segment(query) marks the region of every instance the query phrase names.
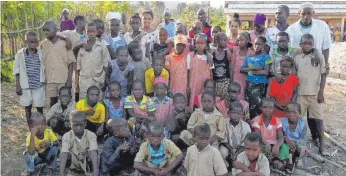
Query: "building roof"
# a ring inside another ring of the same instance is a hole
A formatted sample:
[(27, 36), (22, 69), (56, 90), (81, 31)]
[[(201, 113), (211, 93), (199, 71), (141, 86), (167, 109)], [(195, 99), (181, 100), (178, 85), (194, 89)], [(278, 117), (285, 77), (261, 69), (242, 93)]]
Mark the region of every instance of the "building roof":
[[(290, 14), (298, 14), (298, 10), (300, 5), (307, 1), (280, 1), (282, 0), (277, 1), (273, 0), (259, 1), (234, 0), (232, 1), (225, 1), (225, 7), (224, 12), (227, 14), (235, 13), (246, 14), (251, 14), (260, 12), (266, 14), (274, 14), (278, 6), (283, 4), (287, 5), (290, 9)], [(342, 15), (346, 15), (346, 0), (333, 0), (335, 1), (327, 0), (314, 0), (316, 1), (311, 0), (314, 6), (315, 12), (317, 14), (325, 14)]]

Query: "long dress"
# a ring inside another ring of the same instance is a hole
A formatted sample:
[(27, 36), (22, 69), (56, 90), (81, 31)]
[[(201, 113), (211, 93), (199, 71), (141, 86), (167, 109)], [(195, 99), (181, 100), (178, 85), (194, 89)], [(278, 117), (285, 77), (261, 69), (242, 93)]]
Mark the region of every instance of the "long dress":
[(170, 75), (170, 87), (173, 94), (180, 93), (182, 93), (186, 98), (187, 80), (187, 59), (185, 54), (179, 55), (178, 55), (173, 52), (171, 55), (167, 55), (166, 58), (166, 68), (169, 69)]

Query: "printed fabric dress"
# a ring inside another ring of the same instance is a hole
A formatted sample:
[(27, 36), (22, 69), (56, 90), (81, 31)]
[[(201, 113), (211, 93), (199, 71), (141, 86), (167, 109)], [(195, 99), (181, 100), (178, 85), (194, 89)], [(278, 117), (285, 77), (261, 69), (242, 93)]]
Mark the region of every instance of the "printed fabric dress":
[(224, 52), (224, 56), (223, 60), (219, 60), (216, 58), (216, 54), (214, 52), (213, 55), (214, 69), (212, 69), (213, 77), (213, 79), (216, 83), (216, 96), (218, 96), (224, 99), (229, 99), (229, 96), (228, 87), (230, 83), (230, 77), (229, 62), (227, 54), (227, 53), (226, 49)]
[(107, 99), (104, 99), (104, 103), (106, 106), (108, 110), (110, 120), (111, 119), (116, 118), (120, 118), (124, 117), (124, 112), (125, 114), (124, 107), (125, 98), (120, 99), (120, 104), (118, 108), (115, 108), (113, 104), (110, 100), (110, 99), (105, 98)]
[[(129, 72), (133, 71), (134, 69), (134, 68), (133, 64), (129, 63), (128, 64), (124, 71), (121, 71), (119, 68), (118, 63), (117, 65), (117, 60), (112, 60), (110, 62), (112, 69), (111, 78), (110, 76), (110, 81), (117, 81), (120, 83), (121, 87), (121, 97), (125, 97), (127, 96), (128, 84), (128, 80)], [(109, 96), (108, 89), (106, 95)]]
[(169, 112), (174, 108), (173, 105), (173, 100), (167, 96), (161, 101), (155, 96), (154, 98), (153, 96), (153, 100), (156, 106), (155, 117), (157, 121), (158, 122), (164, 124), (165, 121), (168, 116)]
[(179, 55), (175, 55), (177, 54), (173, 53), (170, 55), (166, 56), (166, 68), (169, 69), (170, 75), (170, 86), (173, 94), (178, 93), (182, 93), (186, 98), (187, 80), (187, 68), (188, 70), (187, 62), (187, 58), (185, 54)]

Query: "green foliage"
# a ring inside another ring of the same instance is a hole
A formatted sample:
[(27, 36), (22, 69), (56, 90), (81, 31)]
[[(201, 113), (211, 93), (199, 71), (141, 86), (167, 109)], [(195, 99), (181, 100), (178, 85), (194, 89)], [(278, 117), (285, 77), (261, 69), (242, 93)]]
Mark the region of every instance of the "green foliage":
[(13, 70), (14, 64), (14, 60), (8, 60), (6, 61), (0, 61), (1, 65), (1, 82), (14, 82), (15, 80), (15, 76), (13, 76)]
[(212, 9), (214, 10), (210, 11), (210, 21), (212, 26), (220, 26), (224, 32), (225, 30), (226, 32), (226, 19), (227, 21), (226, 15), (225, 15), (222, 7), (221, 7), (217, 9)]

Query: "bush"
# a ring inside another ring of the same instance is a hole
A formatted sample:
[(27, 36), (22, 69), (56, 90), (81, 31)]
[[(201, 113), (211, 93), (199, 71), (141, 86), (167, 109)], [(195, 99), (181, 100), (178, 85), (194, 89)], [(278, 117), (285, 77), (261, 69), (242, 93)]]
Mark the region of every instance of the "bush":
[(9, 59), (11, 60), (0, 61), (1, 65), (1, 80), (2, 84), (4, 82), (14, 82), (15, 80), (15, 76), (13, 74), (14, 61), (13, 59)]

